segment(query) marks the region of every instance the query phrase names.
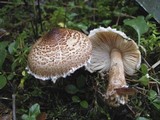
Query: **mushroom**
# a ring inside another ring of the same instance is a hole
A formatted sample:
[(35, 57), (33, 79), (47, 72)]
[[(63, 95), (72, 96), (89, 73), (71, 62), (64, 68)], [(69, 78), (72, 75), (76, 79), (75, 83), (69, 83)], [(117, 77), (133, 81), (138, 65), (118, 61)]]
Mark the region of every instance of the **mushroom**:
[(32, 47), (28, 56), (28, 65), (27, 67), (28, 73), (32, 74), (34, 77), (42, 80), (46, 80), (51, 79), (54, 83), (60, 77), (64, 77), (64, 78), (83, 66), (85, 66), (90, 59), (92, 47), (92, 45), (90, 41), (86, 35), (82, 33), (75, 30), (68, 29), (62, 28), (55, 28), (37, 40), (33, 46)]
[(119, 94), (118, 90), (126, 91), (128, 88), (125, 78), (125, 73), (129, 75), (133, 75), (139, 67), (141, 62), (141, 56), (138, 47), (134, 41), (126, 36), (124, 33), (115, 29), (109, 28), (111, 27), (105, 28), (101, 27), (90, 31), (89, 38), (91, 40), (93, 49), (91, 59), (89, 63), (87, 64), (86, 68), (91, 72), (99, 71), (99, 73), (109, 72), (108, 73), (109, 78), (107, 90), (104, 96), (107, 103), (111, 106), (119, 106), (122, 104), (126, 104), (128, 101), (128, 95), (126, 94)]

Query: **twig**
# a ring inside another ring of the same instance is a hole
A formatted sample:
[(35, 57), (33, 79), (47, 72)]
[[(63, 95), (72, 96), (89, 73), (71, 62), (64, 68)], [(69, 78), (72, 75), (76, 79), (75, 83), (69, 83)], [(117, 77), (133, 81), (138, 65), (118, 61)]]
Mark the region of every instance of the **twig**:
[(159, 86), (160, 85), (156, 84), (157, 90), (158, 95), (160, 95), (160, 91)]
[(12, 94), (12, 103), (13, 115), (13, 120), (16, 120), (16, 101), (15, 103), (16, 95), (14, 94)]
[(137, 17), (135, 17), (125, 13), (120, 13), (120, 16), (123, 17), (128, 17), (133, 19)]
[(160, 82), (156, 79), (150, 76), (149, 78), (154, 81), (160, 85)]
[[(143, 88), (141, 88), (137, 86), (135, 88), (137, 89), (138, 93), (139, 93), (145, 96), (146, 96), (146, 93), (148, 91)], [(143, 92), (143, 93), (142, 93), (142, 92)], [(145, 92), (145, 93), (144, 93), (144, 92)]]
[(0, 38), (2, 38), (4, 36), (9, 35), (9, 34), (5, 29), (1, 28), (0, 29)]
[(120, 20), (120, 16), (119, 15), (116, 22), (116, 26), (118, 26)]
[(126, 105), (128, 108), (132, 113), (134, 116), (136, 114), (134, 110), (133, 112), (133, 108), (132, 110), (131, 106), (128, 105), (130, 104), (126, 104)]
[(12, 99), (5, 97), (0, 97), (0, 100), (12, 100)]
[(0, 35), (0, 39), (1, 38), (6, 35), (8, 34), (6, 33), (4, 33)]
[(130, 82), (139, 83), (139, 81), (137, 80), (131, 79), (133, 80), (129, 79), (126, 78), (126, 80)]
[(14, 4), (14, 2), (4, 1), (0, 1), (1, 4)]
[(144, 57), (142, 57), (142, 58), (147, 66), (148, 66), (149, 70), (148, 68), (149, 72), (151, 70), (152, 73), (155, 74), (155, 72), (151, 65), (146, 61)]
[[(129, 80), (131, 79), (125, 79), (128, 81), (134, 83), (139, 83), (141, 81), (137, 80), (133, 80), (135, 79)], [(157, 84), (157, 81), (150, 81), (149, 84)]]
[(150, 67), (153, 69), (156, 68), (159, 64), (160, 66), (160, 60), (158, 61)]
[(151, 67), (151, 65), (147, 62), (143, 56), (142, 57), (142, 58), (148, 67)]
[(14, 2), (4, 1), (0, 1), (0, 4), (4, 4), (13, 5), (17, 4), (20, 5), (25, 5), (25, 3), (21, 2), (18, 3)]
[(41, 13), (40, 2), (40, 0), (38, 0), (38, 15), (40, 24), (41, 30), (42, 32), (43, 30), (42, 19), (41, 15), (42, 17)]

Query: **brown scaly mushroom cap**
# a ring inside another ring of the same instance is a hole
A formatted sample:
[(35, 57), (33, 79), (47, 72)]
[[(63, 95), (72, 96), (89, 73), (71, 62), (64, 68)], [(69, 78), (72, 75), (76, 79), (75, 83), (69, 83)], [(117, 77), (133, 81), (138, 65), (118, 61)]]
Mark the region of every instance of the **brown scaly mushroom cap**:
[(89, 61), (91, 53), (92, 46), (90, 41), (86, 35), (82, 33), (75, 30), (59, 28), (60, 29), (56, 28), (57, 29), (53, 29), (49, 32), (37, 40), (37, 41), (32, 47), (28, 56), (28, 64), (27, 68), (29, 73), (31, 74), (36, 78), (44, 80), (52, 79), (53, 82), (56, 82), (56, 79), (60, 77), (64, 77), (64, 78), (68, 75), (69, 75), (81, 67), (85, 65)]
[(139, 67), (141, 62), (141, 56), (138, 47), (134, 41), (129, 38), (122, 32), (115, 29), (109, 28), (111, 27), (105, 28), (101, 27), (90, 31), (89, 38), (91, 40), (93, 49), (91, 59), (89, 63), (87, 64), (86, 68), (91, 72), (99, 71), (101, 73), (109, 71), (109, 80), (106, 94), (104, 95), (109, 105), (114, 106), (120, 106), (118, 105), (127, 103), (128, 99), (128, 95), (119, 95), (116, 91), (116, 89), (122, 88), (126, 88), (128, 87), (126, 83), (125, 77), (125, 73), (129, 75), (133, 75)]

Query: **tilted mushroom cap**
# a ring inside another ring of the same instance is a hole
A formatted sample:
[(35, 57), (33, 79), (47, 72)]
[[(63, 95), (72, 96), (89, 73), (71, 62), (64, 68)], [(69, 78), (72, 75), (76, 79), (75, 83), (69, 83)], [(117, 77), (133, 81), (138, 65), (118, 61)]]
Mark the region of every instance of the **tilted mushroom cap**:
[(52, 30), (37, 40), (37, 41), (32, 47), (30, 52), (28, 56), (28, 72), (36, 77), (36, 78), (44, 80), (51, 79), (54, 83), (58, 77), (65, 77), (69, 75), (79, 68), (85, 65), (90, 58), (92, 46), (90, 41), (86, 35), (82, 33), (75, 30), (59, 28), (60, 29), (57, 28)]
[(129, 38), (122, 32), (115, 29), (109, 28), (111, 27), (105, 28), (101, 27), (90, 31), (89, 38), (91, 40), (93, 48), (92, 53), (91, 59), (86, 68), (91, 72), (99, 71), (100, 72), (104, 72), (109, 70), (110, 66), (110, 53), (112, 49), (119, 49), (122, 55), (122, 58), (124, 66), (125, 73), (129, 75), (133, 75), (135, 72), (140, 66), (141, 60), (141, 56), (138, 47), (134, 41)]

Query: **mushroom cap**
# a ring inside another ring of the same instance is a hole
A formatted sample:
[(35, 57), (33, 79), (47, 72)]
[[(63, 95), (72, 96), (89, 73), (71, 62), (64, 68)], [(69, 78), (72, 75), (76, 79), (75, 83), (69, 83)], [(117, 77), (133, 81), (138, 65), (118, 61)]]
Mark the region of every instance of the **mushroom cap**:
[(100, 28), (95, 29), (90, 31), (89, 38), (91, 40), (92, 44), (92, 53), (90, 62), (87, 64), (86, 69), (90, 71), (91, 72), (99, 71), (101, 73), (105, 72), (109, 70), (111, 61), (110, 57), (110, 53), (113, 48), (116, 49), (118, 49), (121, 53), (124, 66), (125, 73), (129, 75), (133, 75), (140, 66), (141, 60), (141, 55), (138, 47), (136, 43), (131, 39), (125, 35), (125, 33), (116, 30), (109, 27), (107, 28), (100, 27)]
[(55, 82), (57, 78), (61, 77), (65, 77), (81, 67), (85, 65), (86, 65), (89, 60), (91, 55), (92, 45), (90, 41), (86, 35), (82, 33), (75, 30), (59, 28), (55, 28), (37, 40), (33, 46), (32, 47), (28, 56), (28, 63), (27, 70), (28, 68), (28, 73), (32, 74), (33, 76), (39, 79), (45, 80), (52, 79), (53, 82)]

